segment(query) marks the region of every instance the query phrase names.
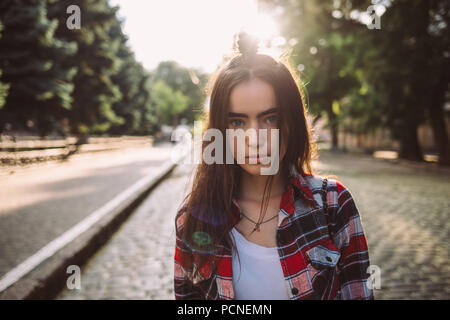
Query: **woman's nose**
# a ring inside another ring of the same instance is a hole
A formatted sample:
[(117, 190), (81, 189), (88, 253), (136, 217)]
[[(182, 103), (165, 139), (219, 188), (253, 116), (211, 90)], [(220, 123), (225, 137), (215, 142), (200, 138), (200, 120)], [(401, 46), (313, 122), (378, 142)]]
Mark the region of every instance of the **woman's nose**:
[(250, 129), (249, 136), (248, 134), (249, 140), (248, 144), (250, 148), (251, 147), (257, 148), (258, 147), (259, 139), (259, 132), (260, 128), (259, 123), (258, 121), (251, 121), (248, 129)]

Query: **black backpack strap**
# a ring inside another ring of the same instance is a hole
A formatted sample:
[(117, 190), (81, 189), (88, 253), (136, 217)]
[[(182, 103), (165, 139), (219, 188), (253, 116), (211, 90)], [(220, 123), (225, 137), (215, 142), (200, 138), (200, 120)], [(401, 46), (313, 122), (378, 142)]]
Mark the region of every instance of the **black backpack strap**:
[(329, 217), (327, 199), (327, 191), (328, 179), (329, 178), (325, 177), (322, 182), (322, 188), (321, 192), (322, 196), (323, 212), (325, 216), (327, 225), (328, 231), (329, 234), (331, 239), (333, 239), (329, 231)]
[(328, 213), (327, 196), (327, 189), (328, 179), (327, 177), (323, 179), (322, 186), (322, 191), (321, 189), (322, 196), (322, 200), (324, 209), (324, 213), (327, 218), (327, 223), (328, 221)]

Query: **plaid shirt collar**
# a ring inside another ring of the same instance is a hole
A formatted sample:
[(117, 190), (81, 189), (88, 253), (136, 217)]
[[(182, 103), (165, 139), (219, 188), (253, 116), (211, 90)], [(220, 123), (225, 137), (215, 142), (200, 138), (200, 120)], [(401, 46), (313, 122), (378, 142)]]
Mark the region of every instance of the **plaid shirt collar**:
[[(313, 175), (306, 173), (300, 174), (295, 168), (295, 166), (291, 166), (289, 175), (288, 180), (288, 184), (287, 188), (283, 194), (281, 199), (280, 206), (280, 212), (284, 213), (285, 216), (290, 216), (294, 213), (295, 209), (294, 200), (295, 202), (295, 192), (299, 192), (299, 194), (303, 197), (307, 204), (315, 208), (320, 207), (313, 195), (312, 191), (308, 182), (308, 177)], [(241, 210), (236, 200), (233, 198), (233, 226), (238, 223), (241, 218)]]

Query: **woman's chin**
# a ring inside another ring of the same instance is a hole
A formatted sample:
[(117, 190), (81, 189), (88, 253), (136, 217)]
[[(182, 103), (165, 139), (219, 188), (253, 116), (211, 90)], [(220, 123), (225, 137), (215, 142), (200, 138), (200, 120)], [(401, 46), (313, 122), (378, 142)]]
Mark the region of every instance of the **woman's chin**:
[(263, 168), (270, 167), (270, 164), (265, 164), (258, 163), (254, 164), (240, 164), (240, 166), (244, 171), (253, 176), (260, 176), (261, 174), (261, 169)]

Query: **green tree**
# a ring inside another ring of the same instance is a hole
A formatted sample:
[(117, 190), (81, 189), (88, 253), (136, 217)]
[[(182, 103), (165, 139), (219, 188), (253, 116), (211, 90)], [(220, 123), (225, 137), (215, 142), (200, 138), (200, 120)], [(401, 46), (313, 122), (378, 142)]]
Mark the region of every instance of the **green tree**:
[(308, 97), (308, 108), (311, 114), (315, 116), (314, 122), (325, 116), (331, 131), (333, 148), (338, 148), (339, 143), (338, 138), (339, 126), (348, 113), (344, 112), (345, 103), (348, 99), (348, 95), (359, 86), (356, 76), (349, 65), (349, 58), (352, 53), (355, 39), (352, 33), (358, 26), (353, 22), (335, 18), (332, 14), (334, 7), (332, 1), (300, 0), (295, 1), (285, 0), (274, 1), (270, 0), (260, 1), (261, 9), (272, 11), (275, 7), (279, 13), (276, 18), (280, 26), (280, 32), (287, 40), (288, 47), (290, 51), (290, 64), (296, 67), (300, 72), (300, 85)]
[[(450, 165), (450, 153), (448, 133), (446, 129), (444, 106), (449, 100), (450, 66), (449, 40), (450, 36), (450, 5), (449, 1), (437, 0), (426, 1), (418, 0), (395, 0), (387, 7), (381, 21), (381, 32), (371, 32), (367, 35), (366, 44), (371, 50), (377, 52), (373, 55), (372, 64), (375, 60), (379, 68), (367, 68), (364, 73), (370, 82), (378, 91), (387, 96), (379, 106), (392, 132), (400, 141), (400, 157), (415, 160), (422, 160), (422, 151), (418, 141), (417, 130), (418, 126), (425, 123), (430, 124), (433, 130), (436, 149), (439, 153), (439, 163)], [(355, 1), (355, 5), (363, 8), (368, 6), (368, 1)]]
[(76, 50), (76, 44), (55, 38), (55, 31), (58, 26), (58, 21), (47, 17), (46, 4), (45, 0), (26, 1), (22, 0), (6, 0), (0, 2), (0, 19), (4, 26), (3, 36), (0, 40), (0, 68), (3, 72), (2, 80), (10, 85), (9, 91), (5, 106), (0, 111), (0, 127), (3, 128), (5, 123), (9, 122), (23, 128), (26, 127), (28, 120), (32, 120), (36, 125), (39, 133), (43, 136), (51, 132), (57, 120), (65, 116), (71, 107), (73, 86), (71, 81), (76, 72), (76, 68), (64, 65), (64, 60), (74, 54)]
[(152, 133), (156, 120), (152, 115), (154, 115), (150, 97), (150, 88), (149, 83), (150, 75), (144, 69), (141, 63), (137, 62), (133, 53), (127, 44), (128, 38), (123, 34), (120, 22), (119, 21), (111, 27), (110, 32), (111, 37), (119, 39), (120, 43), (119, 49), (117, 55), (122, 61), (119, 72), (111, 77), (114, 84), (118, 85), (123, 98), (113, 104), (113, 109), (116, 114), (125, 120), (123, 123), (117, 124), (112, 126), (109, 132), (117, 134), (147, 134)]
[(67, 65), (78, 66), (78, 71), (73, 80), (75, 87), (73, 94), (73, 106), (69, 115), (72, 134), (104, 133), (108, 131), (112, 125), (124, 123), (124, 119), (117, 116), (112, 107), (113, 103), (118, 101), (123, 97), (118, 87), (111, 79), (120, 69), (121, 61), (117, 55), (121, 39), (111, 37), (110, 28), (117, 24), (117, 7), (111, 7), (107, 0), (63, 0), (59, 1), (49, 0), (49, 16), (57, 18), (68, 17), (66, 10), (69, 5), (78, 5), (81, 10), (81, 29), (68, 29), (65, 24), (60, 24), (56, 32), (57, 36), (65, 41), (76, 42), (78, 46), (78, 52), (71, 58), (66, 61)]
[(188, 106), (189, 102), (189, 98), (179, 91), (175, 91), (162, 80), (159, 80), (153, 84), (151, 96), (152, 96), (152, 100), (155, 106), (156, 112), (157, 117), (160, 121), (162, 123), (174, 126), (178, 125), (179, 118), (183, 111), (185, 111)]
[(444, 105), (450, 102), (450, 90), (449, 86), (450, 82), (450, 5), (449, 1), (434, 0), (426, 3), (424, 8), (429, 14), (424, 18), (427, 22), (425, 26), (425, 30), (421, 30), (425, 37), (425, 45), (424, 47), (427, 51), (425, 60), (428, 64), (428, 72), (427, 76), (430, 81), (427, 81), (429, 90), (427, 89), (430, 99), (426, 104), (431, 126), (432, 125), (436, 147), (439, 154), (439, 163), (445, 165), (450, 165), (450, 147), (449, 134), (446, 128), (445, 117), (449, 117), (449, 111), (445, 115)]
[[(4, 106), (6, 99), (8, 93), (9, 85), (4, 83), (0, 82), (0, 109)], [(1, 33), (3, 29), (3, 26), (0, 20), (0, 39), (1, 37)], [(2, 75), (2, 70), (0, 68), (0, 80)], [(1, 131), (1, 127), (0, 129)]]
[(433, 128), (441, 163), (449, 163), (448, 133), (445, 128), (444, 104), (448, 102), (449, 74), (449, 42), (450, 4), (443, 0), (405, 0), (383, 1), (386, 10), (381, 19), (381, 30), (367, 28), (359, 18), (373, 2), (368, 0), (346, 0), (329, 2), (314, 0), (260, 0), (261, 6), (272, 9), (278, 6), (279, 17), (282, 33), (291, 45), (294, 64), (300, 66), (303, 73), (304, 84), (309, 94), (311, 111), (318, 116), (326, 112), (333, 137), (333, 145), (337, 146), (338, 125), (352, 132), (368, 132), (380, 126), (388, 127), (394, 138), (400, 141), (400, 157), (415, 160), (422, 160), (422, 153), (417, 134), (418, 126), (429, 121)]
[(164, 81), (167, 85), (175, 91), (179, 91), (189, 98), (187, 108), (179, 115), (180, 119), (185, 118), (189, 123), (193, 123), (196, 118), (203, 112), (203, 108), (206, 96), (206, 93), (204, 89), (208, 79), (208, 75), (203, 73), (198, 70), (191, 68), (186, 68), (173, 61), (165, 61), (160, 63), (154, 71), (152, 78), (154, 82), (160, 80)]

